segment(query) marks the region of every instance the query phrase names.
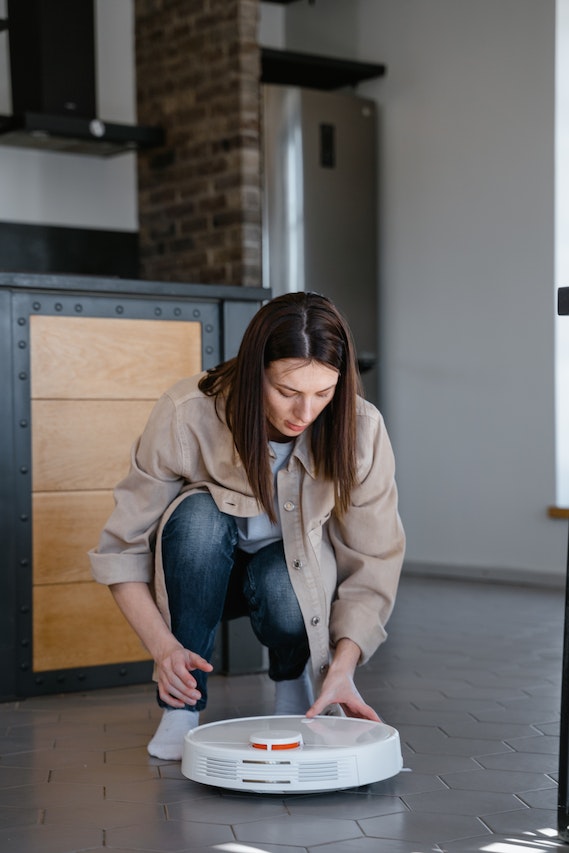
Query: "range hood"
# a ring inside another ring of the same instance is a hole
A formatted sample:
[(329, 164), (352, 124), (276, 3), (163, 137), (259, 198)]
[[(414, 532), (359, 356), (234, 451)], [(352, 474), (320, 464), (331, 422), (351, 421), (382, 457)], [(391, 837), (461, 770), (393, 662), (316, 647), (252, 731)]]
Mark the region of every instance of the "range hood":
[(130, 151), (163, 145), (164, 133), (160, 127), (123, 124), (105, 121), (96, 116), (95, 27), (93, 0), (7, 0), (8, 18), (0, 23), (0, 29), (8, 31), (12, 96), (12, 115), (0, 115), (0, 145), (5, 145), (106, 157)]
[(163, 143), (164, 134), (161, 128), (149, 126), (138, 126), (110, 123), (95, 119), (63, 116), (32, 112), (24, 112), (23, 114), (11, 116), (0, 116), (0, 145), (4, 145), (105, 157), (135, 150), (157, 146)]

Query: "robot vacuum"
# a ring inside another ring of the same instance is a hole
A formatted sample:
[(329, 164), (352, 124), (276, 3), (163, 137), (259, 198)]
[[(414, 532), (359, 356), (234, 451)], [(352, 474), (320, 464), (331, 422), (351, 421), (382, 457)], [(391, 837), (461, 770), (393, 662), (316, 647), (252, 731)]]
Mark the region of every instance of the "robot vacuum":
[(234, 790), (264, 793), (322, 792), (360, 786), (387, 779), (399, 773), (403, 765), (398, 731), (383, 723), (345, 717), (319, 716), (310, 719), (302, 716), (263, 716), (228, 720), (202, 725), (188, 732), (185, 738), (181, 768), (183, 775), (196, 782)]

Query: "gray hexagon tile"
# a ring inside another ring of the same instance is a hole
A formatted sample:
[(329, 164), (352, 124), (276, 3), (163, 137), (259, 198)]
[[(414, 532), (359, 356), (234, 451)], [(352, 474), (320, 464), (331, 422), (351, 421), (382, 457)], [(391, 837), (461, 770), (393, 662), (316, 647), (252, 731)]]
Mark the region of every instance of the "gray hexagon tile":
[(0, 766), (0, 789), (26, 785), (30, 785), (49, 782), (50, 772), (49, 768), (34, 768), (26, 767), (24, 768)]
[(79, 785), (50, 782), (44, 784), (26, 785), (3, 789), (0, 795), (0, 804), (4, 806), (43, 808), (64, 802), (71, 808), (80, 805), (86, 805), (94, 802), (103, 801), (104, 789), (102, 785), (90, 784)]
[(159, 804), (136, 804), (110, 801), (106, 801), (70, 808), (66, 805), (50, 806), (45, 809), (42, 818), (42, 822), (47, 825), (59, 825), (72, 824), (80, 826), (99, 828), (105, 830), (126, 825), (134, 825), (152, 820), (157, 823), (161, 823), (167, 819), (165, 807)]
[(534, 724), (532, 728), (536, 730), (538, 734), (551, 735), (559, 737), (560, 729), (560, 721), (554, 721), (556, 722)]
[(526, 737), (534, 737), (541, 734), (528, 724), (517, 724), (509, 722), (482, 722), (471, 718), (467, 721), (462, 721), (439, 722), (438, 725), (447, 736), (477, 739), (501, 740), (510, 743), (510, 739)]
[[(349, 841), (343, 841), (336, 844), (308, 848), (308, 853), (411, 853), (412, 850), (418, 853), (419, 849), (415, 844), (411, 848), (409, 842), (390, 839), (381, 839), (381, 843), (378, 847), (378, 840), (374, 838), (362, 838)], [(440, 853), (440, 848), (438, 845), (422, 844), (420, 848), (421, 853), (430, 853), (433, 851)], [(275, 853), (279, 852), (275, 847)], [(295, 853), (299, 853), (297, 847)]]
[(479, 838), (467, 839), (445, 843), (440, 849), (445, 853), (549, 853), (554, 850), (566, 851), (567, 847), (554, 836), (529, 833), (513, 833), (505, 835), (492, 835), (492, 842), (481, 842)]
[(402, 812), (397, 814), (363, 820), (359, 824), (365, 835), (377, 839), (390, 839), (410, 842), (414, 844), (441, 844), (446, 842), (463, 838), (482, 837), (487, 845), (491, 840), (491, 832), (478, 818), (450, 813), (444, 814), (423, 814)]
[(312, 814), (316, 817), (340, 818), (357, 821), (366, 818), (406, 811), (406, 807), (399, 797), (357, 794), (347, 798), (343, 793), (321, 795), (289, 797), (285, 799), (285, 805), (291, 815), (305, 815)]
[(558, 788), (552, 780), (553, 787), (540, 790), (523, 791), (518, 794), (519, 799), (531, 808), (557, 810), (558, 802)]
[(252, 797), (240, 797), (223, 796), (218, 794), (202, 799), (186, 798), (182, 801), (169, 804), (166, 809), (169, 819), (214, 823), (220, 823), (228, 825), (249, 821), (268, 820), (288, 814), (283, 802), (280, 798)]
[(75, 767), (64, 767), (53, 770), (50, 776), (50, 781), (54, 782), (83, 784), (88, 783), (105, 784), (109, 783), (141, 781), (160, 778), (159, 767), (147, 766), (117, 765), (110, 770), (108, 764), (91, 768)]
[(357, 838), (363, 834), (360, 830), (355, 820), (333, 818), (328, 814), (325, 820), (315, 820), (313, 815), (297, 814), (243, 824), (234, 824), (233, 829), (237, 840), (255, 845), (267, 843), (278, 844), (281, 839), (290, 844), (307, 847), (311, 845), (328, 843)]
[(529, 808), (522, 811), (495, 813), (485, 817), (485, 822), (493, 832), (502, 834), (515, 833), (533, 834), (537, 837), (554, 837), (557, 829), (557, 809), (550, 809)]
[(13, 829), (0, 829), (0, 849), (9, 853), (73, 853), (100, 845), (103, 839), (103, 831), (87, 827), (77, 827), (69, 825), (59, 826), (31, 825), (18, 827), (17, 831)]
[[(225, 844), (217, 845), (213, 848), (208, 848), (209, 852), (213, 850), (217, 853), (304, 853), (308, 848), (288, 844), (283, 839), (283, 843), (273, 844), (265, 842), (260, 848), (238, 842), (230, 842)], [(321, 853), (327, 850), (327, 845), (320, 848)], [(202, 850), (196, 852), (202, 853)]]
[(507, 738), (506, 743), (517, 752), (545, 754), (559, 756), (559, 738), (555, 736), (541, 735), (534, 736), (529, 737), (517, 738)]
[(476, 759), (470, 756), (456, 755), (448, 755), (441, 753), (435, 753), (429, 754), (427, 753), (422, 755), (416, 754), (410, 754), (405, 757), (405, 765), (414, 773), (424, 774), (430, 771), (432, 774), (439, 775), (448, 772), (457, 772), (477, 769), (481, 766)]
[(440, 778), (449, 788), (475, 791), (516, 792), (533, 790), (545, 788), (556, 788), (551, 778), (544, 774), (479, 769), (464, 773), (446, 774)]
[(93, 751), (56, 748), (45, 749), (41, 748), (22, 752), (3, 752), (0, 746), (0, 754), (1, 762), (4, 767), (45, 769), (49, 770), (68, 765), (85, 767), (98, 766), (104, 764), (104, 754), (100, 751)]
[(39, 824), (42, 812), (41, 810), (33, 807), (27, 808), (4, 807), (0, 805), (0, 827), (11, 827), (14, 829), (19, 826), (23, 826), (33, 824)]
[(106, 799), (126, 802), (149, 803), (171, 803), (183, 801), (190, 795), (190, 788), (186, 781), (167, 779), (152, 779), (142, 781), (122, 783), (118, 781), (110, 782), (106, 787)]
[(106, 834), (106, 847), (126, 847), (139, 851), (161, 851), (161, 853), (191, 853), (200, 847), (218, 845), (234, 841), (234, 836), (229, 826), (221, 824), (214, 824), (191, 822), (176, 820), (171, 820), (164, 823), (150, 822), (143, 822), (128, 826), (124, 826), (108, 830)]
[(476, 719), (482, 722), (508, 722), (521, 724), (538, 725), (550, 724), (559, 720), (559, 709), (551, 710), (544, 713), (540, 712), (536, 713), (534, 709), (524, 707), (520, 705), (514, 705), (507, 708), (501, 706), (497, 706), (491, 709), (487, 708), (472, 711), (472, 716)]
[(146, 743), (151, 737), (143, 738), (139, 735), (138, 745), (133, 747), (126, 747), (122, 744), (113, 749), (105, 750), (104, 755), (105, 763), (111, 765), (118, 765), (123, 764), (127, 765), (152, 766), (159, 766), (171, 763), (170, 762), (150, 757), (146, 749)]
[(466, 791), (450, 789), (446, 791), (432, 792), (405, 796), (404, 801), (413, 812), (426, 812), (432, 814), (438, 813), (445, 814), (449, 811), (453, 814), (462, 815), (484, 816), (506, 811), (527, 808), (513, 794), (490, 791)]
[(448, 755), (478, 756), (510, 752), (510, 748), (500, 740), (479, 740), (461, 737), (450, 737), (446, 735), (439, 729), (434, 728), (420, 731), (423, 727), (415, 727), (412, 732), (405, 728), (402, 733), (405, 742), (413, 752), (434, 754), (438, 752)]
[(433, 774), (426, 774), (412, 771), (407, 768), (394, 777), (371, 784), (365, 787), (365, 790), (384, 796), (402, 796), (407, 793), (418, 793), (433, 790), (439, 790), (445, 787), (443, 783), (437, 775)]
[(550, 774), (557, 771), (559, 762), (558, 756), (554, 755), (537, 753), (513, 752), (510, 751), (499, 754), (491, 754), (476, 756), (476, 760), (481, 767), (491, 770), (524, 771)]

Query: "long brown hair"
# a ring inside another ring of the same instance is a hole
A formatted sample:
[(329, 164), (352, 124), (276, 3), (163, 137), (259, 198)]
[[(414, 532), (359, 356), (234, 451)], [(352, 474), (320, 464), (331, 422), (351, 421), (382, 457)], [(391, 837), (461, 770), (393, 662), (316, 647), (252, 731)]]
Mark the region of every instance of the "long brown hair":
[(226, 406), (226, 420), (255, 496), (271, 520), (276, 521), (273, 503), (273, 483), (268, 452), (263, 452), (268, 442), (263, 386), (264, 370), (269, 364), (280, 359), (300, 359), (317, 362), (337, 370), (339, 377), (334, 396), (311, 426), (311, 446), (317, 473), (333, 482), (336, 496), (336, 510), (340, 515), (347, 510), (351, 491), (356, 483), (356, 396), (362, 392), (352, 337), (347, 322), (328, 298), (312, 292), (296, 292), (283, 295), (270, 300), (255, 314), (245, 331), (237, 357), (210, 370), (199, 382), (200, 389), (209, 396), (224, 395)]

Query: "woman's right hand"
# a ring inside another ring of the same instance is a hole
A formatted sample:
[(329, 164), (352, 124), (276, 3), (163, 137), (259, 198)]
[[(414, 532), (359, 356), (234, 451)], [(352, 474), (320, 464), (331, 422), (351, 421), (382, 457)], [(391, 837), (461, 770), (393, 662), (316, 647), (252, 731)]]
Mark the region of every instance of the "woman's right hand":
[(163, 701), (175, 708), (181, 708), (185, 705), (195, 705), (201, 695), (197, 688), (192, 671), (199, 669), (205, 672), (211, 672), (213, 668), (211, 664), (199, 655), (183, 647), (175, 638), (159, 612), (148, 585), (142, 582), (125, 582), (111, 585), (110, 589), (120, 609), (141, 640), (155, 662), (157, 671), (159, 695)]
[(211, 672), (213, 668), (211, 664), (199, 655), (178, 645), (159, 657), (156, 661), (158, 680), (158, 690), (161, 699), (169, 705), (176, 708), (181, 708), (185, 705), (193, 706), (200, 699), (201, 695), (192, 671), (198, 669), (205, 672)]

